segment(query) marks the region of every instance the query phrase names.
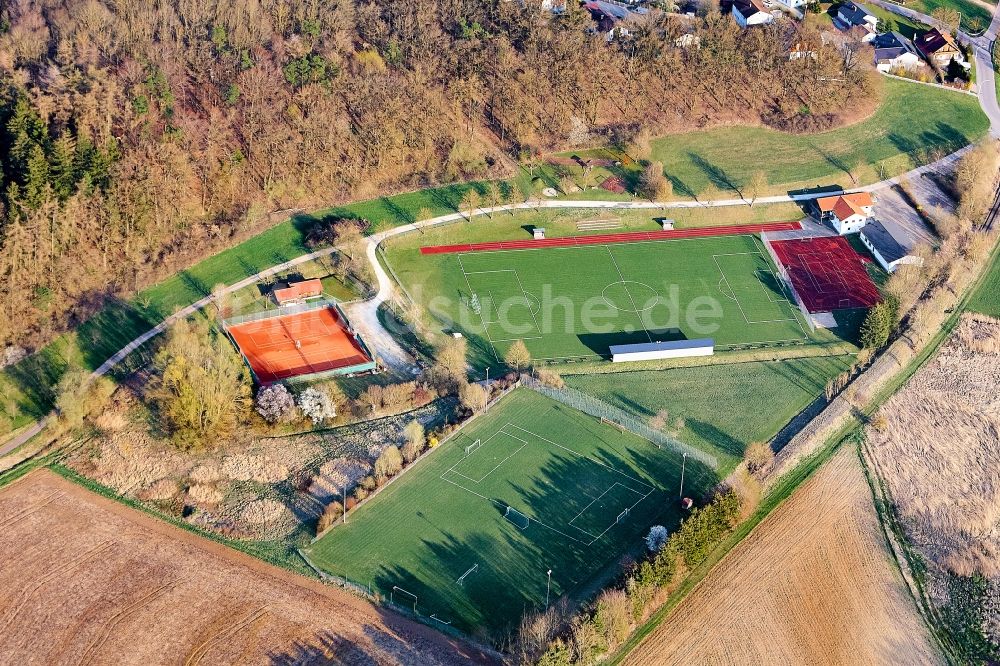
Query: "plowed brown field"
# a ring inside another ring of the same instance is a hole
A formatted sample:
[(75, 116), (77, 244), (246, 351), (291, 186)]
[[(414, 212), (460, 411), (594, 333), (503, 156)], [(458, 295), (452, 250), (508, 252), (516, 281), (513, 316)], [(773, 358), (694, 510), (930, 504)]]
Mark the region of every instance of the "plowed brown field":
[(626, 664), (936, 664), (942, 662), (889, 554), (873, 508), (871, 494), (855, 451), (845, 447), (731, 552), (644, 642), (627, 657)]
[(0, 492), (0, 662), (26, 664), (229, 664), (233, 663), (444, 664), (487, 660), (486, 656), (467, 646), (343, 592), (278, 569), (93, 494), (48, 471), (36, 471)]

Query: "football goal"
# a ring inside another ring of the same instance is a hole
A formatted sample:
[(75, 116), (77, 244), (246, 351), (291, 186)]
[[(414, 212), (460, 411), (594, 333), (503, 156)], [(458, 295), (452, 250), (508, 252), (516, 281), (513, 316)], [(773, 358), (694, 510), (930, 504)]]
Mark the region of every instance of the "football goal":
[(630, 508), (626, 508), (617, 516), (616, 520), (616, 524), (621, 522), (627, 518), (630, 512)]
[(504, 516), (507, 520), (513, 523), (517, 527), (522, 530), (526, 529), (530, 525), (530, 520), (528, 516), (509, 506), (507, 506)]
[(477, 450), (481, 447), (481, 439), (476, 439), (473, 443), (465, 447), (464, 452), (465, 450), (465, 456), (468, 456)]

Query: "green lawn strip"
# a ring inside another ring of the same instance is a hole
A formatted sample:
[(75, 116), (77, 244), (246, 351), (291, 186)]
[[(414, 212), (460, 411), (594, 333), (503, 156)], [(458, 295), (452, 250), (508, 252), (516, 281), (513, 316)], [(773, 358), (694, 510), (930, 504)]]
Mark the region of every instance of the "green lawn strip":
[[(817, 135), (786, 135), (758, 128), (727, 128), (670, 136), (657, 143), (656, 159), (664, 159), (668, 173), (699, 191), (709, 182), (708, 177), (746, 178), (753, 170), (764, 169), (774, 187), (801, 186), (825, 180), (844, 181), (842, 167), (860, 159), (885, 163), (888, 176), (920, 163), (930, 147), (953, 150), (985, 134), (986, 122), (973, 98), (904, 82), (886, 81), (886, 100), (872, 118), (852, 126)], [(231, 284), (256, 272), (305, 253), (305, 234), (313, 224), (336, 217), (365, 218), (377, 229), (411, 222), (422, 213), (437, 215), (454, 212), (467, 192), (473, 188), (485, 197), (487, 184), (476, 182), (438, 187), (360, 202), (297, 216), (142, 291), (132, 302), (114, 301), (78, 336), (65, 334), (28, 360), (0, 372), (0, 407), (7, 418), (0, 421), (0, 431), (8, 432), (33, 421), (50, 411), (52, 404), (51, 388), (70, 362), (93, 370), (120, 346), (116, 343), (130, 340), (173, 312), (207, 295), (216, 284)], [(866, 181), (879, 179), (874, 167), (861, 176)], [(513, 184), (501, 183), (502, 190), (510, 190)], [(684, 187), (675, 187), (675, 192), (682, 196)]]
[[(680, 472), (679, 456), (524, 388), (512, 393), (350, 515), (347, 524), (335, 527), (308, 550), (314, 564), (365, 587), (369, 584), (382, 595), (406, 607), (407, 592), (417, 595), (417, 611), (424, 616), (434, 615), (467, 632), (485, 631), (496, 638), (517, 622), (526, 609), (544, 607), (548, 568), (552, 568), (552, 600), (585, 587), (608, 565), (634, 546), (652, 523), (676, 526), (681, 514), (674, 500)], [(695, 493), (707, 489), (717, 479), (711, 471), (688, 462), (685, 486)], [(503, 516), (508, 505), (531, 517), (525, 530)], [(627, 506), (635, 506), (623, 522), (616, 525), (617, 515)], [(465, 448), (478, 440), (481, 446), (466, 457)], [(596, 537), (608, 529), (592, 546), (583, 530)], [(473, 569), (459, 585), (458, 578)]]
[(853, 360), (851, 356), (834, 356), (771, 362), (757, 362), (596, 375), (570, 375), (563, 377), (569, 386), (633, 413), (641, 419), (649, 419), (663, 409), (668, 412), (670, 419), (683, 418), (684, 424), (677, 436), (683, 442), (719, 457), (721, 477), (729, 473), (742, 458), (746, 446), (753, 441), (769, 441), (797, 414), (822, 393), (827, 382), (848, 368)]
[(908, 9), (930, 16), (938, 8), (954, 9), (961, 13), (961, 29), (974, 35), (982, 33), (989, 25), (993, 16), (989, 10), (977, 3), (969, 0), (912, 0), (903, 5)]
[[(860, 182), (869, 182), (896, 175), (925, 163), (935, 153), (950, 153), (984, 136), (990, 126), (975, 97), (903, 81), (884, 79), (885, 100), (870, 118), (849, 126), (814, 135), (792, 135), (764, 128), (734, 127), (684, 133), (661, 138), (654, 142), (653, 158), (662, 161), (678, 195), (702, 192), (710, 183), (729, 194), (747, 183), (755, 171), (763, 171), (775, 191), (835, 184), (850, 186), (853, 182), (848, 174), (860, 161), (863, 165)], [(884, 166), (884, 177), (877, 169)]]
[(298, 554), (297, 549), (302, 543), (296, 543), (290, 538), (283, 541), (245, 541), (230, 539), (209, 531), (202, 530), (179, 518), (162, 512), (129, 496), (123, 495), (108, 487), (78, 473), (74, 470), (56, 462), (48, 465), (49, 469), (63, 477), (101, 496), (121, 503), (131, 508), (145, 513), (179, 528), (249, 555), (274, 565), (314, 579), (315, 575)]
[[(888, 31), (896, 31), (911, 40), (930, 29), (928, 26), (920, 22), (876, 5), (865, 5), (879, 20), (883, 22)], [(907, 7), (916, 10), (916, 5), (908, 5)]]
[(413, 238), (389, 246), (385, 255), (406, 292), (423, 304), (436, 321), (428, 321), (435, 329), (460, 329), (469, 339), (476, 367), (496, 365), (514, 339), (523, 339), (534, 360), (592, 360), (607, 355), (609, 344), (712, 337), (719, 350), (750, 345), (774, 347), (843, 341), (838, 329), (807, 332), (797, 309), (785, 300), (773, 266), (754, 235), (668, 240), (664, 241), (457, 254), (422, 255)]

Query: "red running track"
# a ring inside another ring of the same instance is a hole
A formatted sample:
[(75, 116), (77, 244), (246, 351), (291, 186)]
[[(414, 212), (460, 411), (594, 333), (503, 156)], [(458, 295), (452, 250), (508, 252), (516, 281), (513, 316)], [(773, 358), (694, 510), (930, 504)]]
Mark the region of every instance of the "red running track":
[(866, 270), (862, 256), (857, 253), (846, 238), (837, 236), (777, 241), (770, 242), (776, 255), (788, 274), (793, 286), (809, 312), (813, 313), (852, 308), (870, 308), (881, 300), (881, 295)]
[(757, 224), (720, 226), (684, 229), (668, 231), (632, 232), (532, 240), (521, 240), (434, 246), (425, 246), (420, 249), (422, 254), (437, 254), (559, 247), (613, 243), (623, 243), (686, 238), (752, 234), (764, 232), (791, 231), (801, 229), (801, 224), (796, 221)]

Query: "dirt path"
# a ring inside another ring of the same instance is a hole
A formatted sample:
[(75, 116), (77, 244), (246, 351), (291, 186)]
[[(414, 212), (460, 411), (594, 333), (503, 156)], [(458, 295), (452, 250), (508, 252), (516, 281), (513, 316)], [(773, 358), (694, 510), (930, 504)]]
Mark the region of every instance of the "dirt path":
[(46, 470), (39, 470), (0, 491), (0, 562), (0, 653), (5, 663), (226, 664), (236, 663), (439, 664), (489, 663), (492, 658), (477, 649), (341, 591), (284, 571), (94, 494)]
[(845, 447), (730, 553), (654, 632), (630, 654), (624, 663), (644, 666), (674, 664), (883, 664), (888, 663), (937, 664), (942, 662), (889, 553), (872, 505), (872, 496), (854, 449)]

